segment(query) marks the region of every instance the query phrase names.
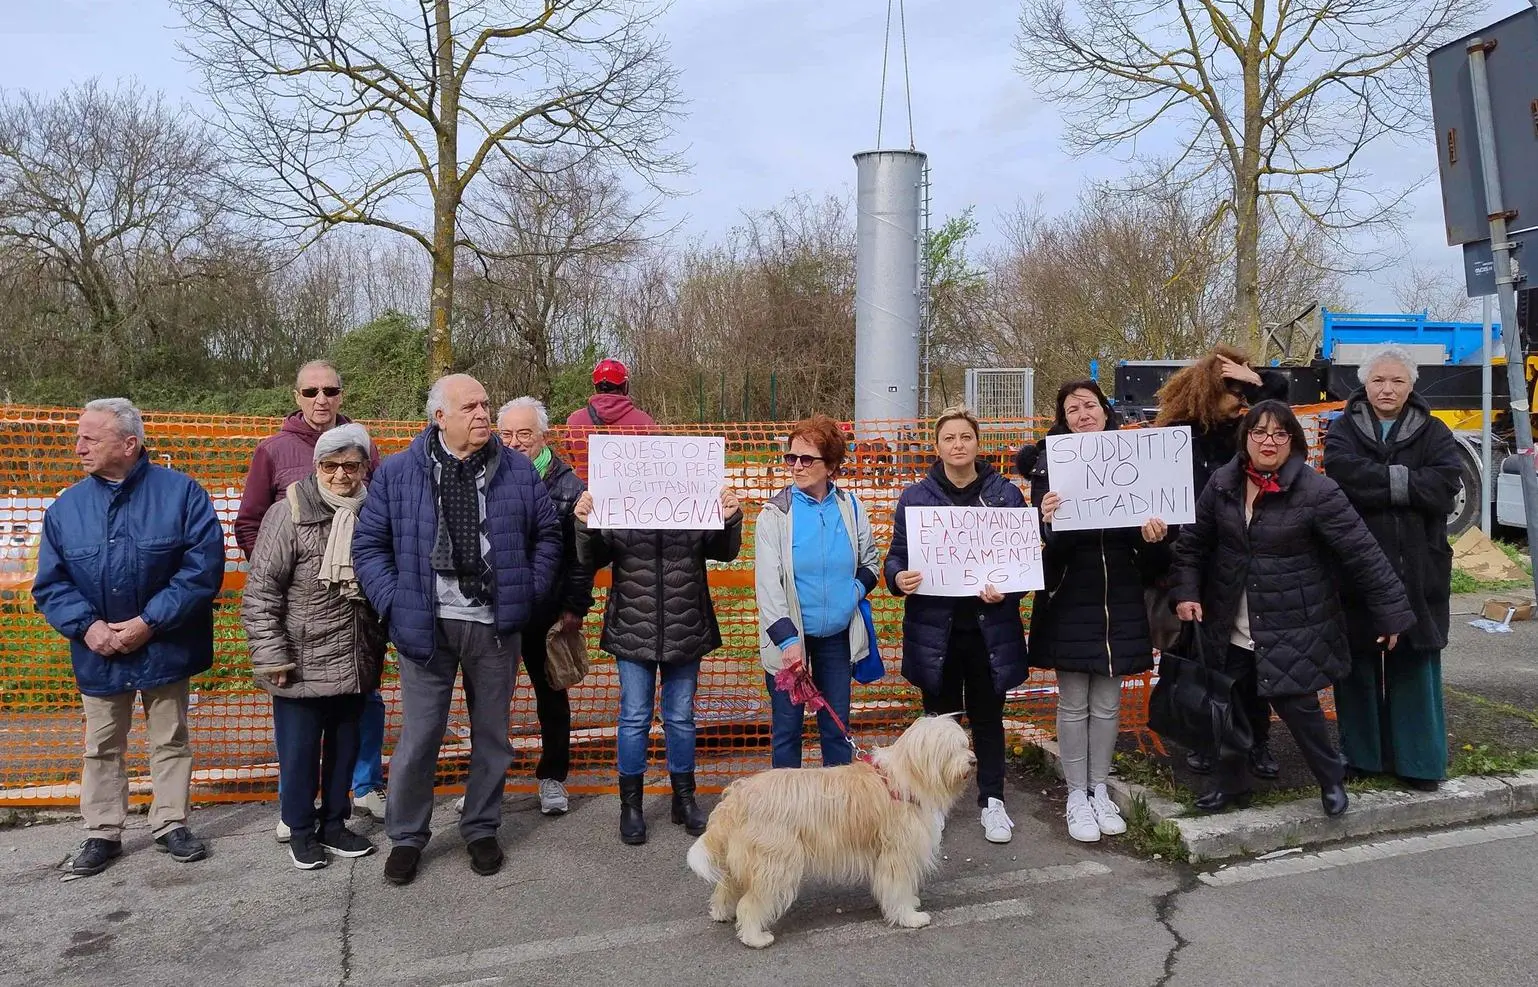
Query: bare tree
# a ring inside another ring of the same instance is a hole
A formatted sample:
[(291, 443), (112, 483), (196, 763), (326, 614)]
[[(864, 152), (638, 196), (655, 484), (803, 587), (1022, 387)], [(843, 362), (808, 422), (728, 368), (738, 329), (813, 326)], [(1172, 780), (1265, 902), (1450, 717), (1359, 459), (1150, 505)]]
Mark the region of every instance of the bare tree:
[(651, 178), (674, 169), (678, 161), (663, 148), (679, 105), (674, 73), (652, 28), (664, 4), (657, 0), (334, 0), (173, 0), (193, 37), (186, 49), (202, 67), (208, 91), (222, 112), (228, 148), (245, 167), (241, 182), (266, 208), (309, 236), (343, 224), (371, 225), (406, 236), (426, 250), (431, 262), (428, 374), (441, 374), (454, 364), (452, 331), (456, 260), (460, 250), (483, 251), (459, 222), (468, 191), (493, 161), (528, 170), (539, 152), (562, 149), (632, 166)]
[(93, 80), (50, 97), (27, 92), (0, 96), (0, 246), (22, 251), (45, 277), (69, 288), (87, 308), (91, 331), (110, 339), (142, 310), (141, 299), (150, 288), (187, 275), (186, 265), (227, 216), (221, 181), (222, 162), (209, 135), (162, 99), (128, 85), (108, 90)]
[(1427, 105), (1424, 55), (1476, 18), (1484, 4), (1476, 0), (1079, 0), (1070, 16), (1064, 0), (1024, 0), (1016, 44), (1021, 72), (1070, 109), (1067, 144), (1079, 154), (1099, 151), (1109, 144), (1133, 145), (1162, 128), (1176, 132), (1182, 150), (1162, 176), (1201, 181), (1218, 175), (1226, 192), (1209, 219), (1212, 229), (1227, 222), (1232, 244), (1234, 329), (1258, 343), (1261, 325), (1260, 243), (1268, 218), (1286, 228), (1289, 215), (1301, 216), (1319, 230), (1338, 233), (1388, 218), (1405, 193), (1383, 193), (1361, 165), (1361, 151), (1384, 136), (1408, 133), (1422, 126)]
[(1468, 296), (1462, 272), (1454, 268), (1415, 262), (1404, 269), (1392, 289), (1395, 304), (1404, 312), (1425, 312), (1433, 319), (1455, 321), (1478, 320), (1478, 304)]

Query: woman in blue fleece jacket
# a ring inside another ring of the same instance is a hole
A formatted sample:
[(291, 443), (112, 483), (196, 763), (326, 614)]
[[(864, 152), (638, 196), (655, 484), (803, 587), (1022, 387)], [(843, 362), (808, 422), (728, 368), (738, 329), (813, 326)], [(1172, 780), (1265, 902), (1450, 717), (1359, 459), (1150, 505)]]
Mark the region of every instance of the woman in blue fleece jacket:
[[(774, 686), (775, 673), (787, 666), (806, 663), (818, 688), (845, 724), (849, 723), (852, 665), (867, 655), (872, 644), (857, 608), (878, 581), (879, 557), (866, 513), (852, 495), (833, 484), (848, 451), (844, 434), (830, 417), (819, 415), (798, 423), (791, 431), (785, 460), (792, 482), (764, 505), (755, 525), (755, 578), (760, 630), (761, 656), (772, 706), (772, 766), (801, 767), (804, 708)], [(823, 765), (849, 764), (852, 756), (851, 744), (825, 710), (817, 712)]]

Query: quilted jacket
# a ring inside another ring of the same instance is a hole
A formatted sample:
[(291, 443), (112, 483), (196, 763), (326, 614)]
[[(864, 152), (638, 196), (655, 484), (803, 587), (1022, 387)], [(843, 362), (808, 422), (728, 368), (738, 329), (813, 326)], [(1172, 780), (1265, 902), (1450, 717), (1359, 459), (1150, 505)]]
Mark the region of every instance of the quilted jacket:
[[(956, 614), (978, 622), (988, 654), (994, 687), (1001, 694), (1022, 683), (1030, 671), (1020, 609), (1022, 594), (1014, 592), (996, 604), (985, 604), (973, 597), (960, 599), (919, 594), (904, 597), (902, 676), (926, 693), (942, 692), (942, 673)], [(1026, 507), (1022, 491), (985, 461), (976, 463), (982, 481), (977, 498), (969, 503), (958, 503), (942, 485), (943, 465), (936, 460), (927, 478), (905, 489), (898, 500), (894, 521), (894, 532), (884, 566), (887, 587), (894, 596), (903, 596), (896, 586), (897, 574), (909, 568), (905, 508), (961, 506)]]
[(533, 622), (534, 626), (546, 626), (554, 623), (562, 612), (584, 617), (593, 607), (593, 575), (591, 570), (582, 564), (577, 554), (574, 509), (577, 501), (587, 488), (571, 466), (553, 453), (543, 481), (560, 521), (562, 537), (561, 563), (549, 594), (537, 609)]
[(1216, 472), (1198, 500), (1195, 522), (1184, 527), (1174, 549), (1173, 600), (1200, 602), (1204, 611), (1201, 629), (1209, 657), (1226, 655), (1242, 593), (1247, 592), (1260, 696), (1310, 695), (1347, 673), (1350, 663), (1338, 578), (1356, 585), (1377, 634), (1401, 633), (1416, 623), (1401, 583), (1377, 543), (1335, 481), (1314, 472), (1303, 454), (1294, 454), (1276, 474), (1282, 491), (1263, 495), (1256, 502), (1251, 522), (1246, 526), (1242, 500), (1247, 484), (1238, 457)]
[[(1440, 650), (1448, 641), (1452, 552), (1447, 536), (1447, 522), (1460, 488), (1461, 472), (1456, 442), (1447, 426), (1431, 415), (1429, 405), (1414, 392), (1385, 441), (1363, 390), (1350, 397), (1344, 413), (1331, 424), (1325, 439), (1323, 462), (1326, 474), (1336, 481), (1363, 519), (1402, 581), (1418, 621), (1401, 639), (1401, 646), (1422, 650)], [(1355, 586), (1348, 583), (1344, 589), (1350, 645), (1355, 656), (1377, 653), (1371, 616)]]
[(578, 552), (586, 569), (593, 572), (610, 565), (613, 571), (600, 642), (603, 650), (619, 659), (689, 665), (720, 647), (722, 642), (707, 580), (706, 560), (733, 562), (741, 549), (743, 514), (739, 509), (719, 531), (594, 529), (576, 521)]
[[(52, 627), (70, 641), (71, 660), (81, 693), (98, 698), (168, 685), (210, 669), (213, 658), (213, 602), (222, 586), (225, 567), (224, 535), (208, 494), (189, 476), (154, 464), (144, 455), (117, 487), (90, 475), (65, 490), (45, 513), (36, 577), (32, 589), (35, 605)], [(148, 643), (134, 653), (106, 658), (84, 645), (85, 631), (97, 620), (119, 623), (141, 615), (154, 631)]]
[[(354, 569), (371, 604), (388, 622), (390, 640), (402, 656), (425, 665), (435, 651), (436, 591), (430, 556), (437, 533), (438, 509), (433, 466), (427, 443), (439, 441), (437, 425), (430, 425), (404, 450), (385, 458), (372, 478), (354, 538)], [(494, 620), (498, 634), (516, 634), (530, 621), (535, 605), (549, 593), (561, 561), (561, 526), (545, 486), (526, 456), (504, 446), (493, 436), (500, 455), (491, 459), (485, 483), (486, 518), (485, 531), (490, 542)]]
[[(313, 474), (289, 487), (287, 494), (268, 510), (255, 544), (241, 610), (257, 685), (276, 696), (297, 699), (370, 692), (378, 686), (386, 645), (384, 626), (366, 600), (348, 599), (318, 579), (320, 564), (332, 527), (335, 511), (322, 500)], [(287, 684), (279, 688), (267, 672), (287, 671)]]
[[(1035, 593), (1031, 617), (1029, 648), (1031, 666), (1070, 672), (1125, 676), (1152, 668), (1152, 644), (1144, 591), (1169, 566), (1169, 545), (1146, 543), (1137, 527), (1094, 530), (1057, 531), (1045, 523), (1043, 560), (1046, 588)], [(1039, 506), (1050, 489), (1044, 441), (1016, 459), (1031, 484), (1031, 502)]]

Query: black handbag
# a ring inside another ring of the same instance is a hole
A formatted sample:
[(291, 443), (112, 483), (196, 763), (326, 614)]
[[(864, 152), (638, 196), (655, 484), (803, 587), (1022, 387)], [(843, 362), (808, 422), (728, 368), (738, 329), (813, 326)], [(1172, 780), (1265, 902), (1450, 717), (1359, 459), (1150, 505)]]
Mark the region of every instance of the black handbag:
[(1221, 756), (1247, 753), (1253, 745), (1253, 732), (1242, 705), (1234, 695), (1234, 678), (1207, 664), (1202, 636), (1194, 622), (1187, 622), (1175, 647), (1161, 654), (1158, 680), (1151, 694), (1148, 721), (1151, 729), (1162, 736), (1192, 750)]

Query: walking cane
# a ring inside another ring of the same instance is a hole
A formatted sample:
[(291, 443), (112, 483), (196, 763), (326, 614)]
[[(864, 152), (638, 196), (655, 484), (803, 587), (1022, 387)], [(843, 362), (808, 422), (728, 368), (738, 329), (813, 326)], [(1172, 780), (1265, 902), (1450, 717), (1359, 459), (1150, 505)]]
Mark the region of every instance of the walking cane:
[(1388, 649), (1385, 643), (1379, 647), (1378, 676), (1378, 722), (1380, 738), (1380, 771), (1386, 774), (1395, 772), (1391, 727), (1389, 715), (1389, 697), (1387, 677), (1388, 663)]

